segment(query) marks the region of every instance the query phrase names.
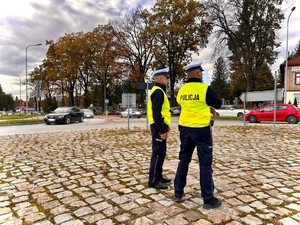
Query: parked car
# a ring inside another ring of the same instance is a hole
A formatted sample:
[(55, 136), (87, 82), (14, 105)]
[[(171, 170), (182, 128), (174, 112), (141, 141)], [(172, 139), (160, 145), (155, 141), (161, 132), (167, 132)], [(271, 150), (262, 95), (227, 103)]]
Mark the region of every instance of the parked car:
[[(281, 122), (287, 122), (290, 124), (297, 124), (300, 120), (300, 110), (296, 107), (294, 105), (288, 104), (277, 104), (276, 107), (276, 121)], [(245, 120), (251, 122), (249, 123), (254, 123), (264, 121), (274, 121), (274, 105), (272, 104), (268, 104), (256, 110), (251, 111), (245, 115)]]
[[(136, 109), (129, 108), (129, 116), (130, 118), (133, 117), (141, 118), (142, 114), (141, 112)], [(120, 112), (120, 116), (121, 118), (126, 117), (128, 117), (128, 109), (123, 110), (125, 111)]]
[(62, 123), (69, 124), (72, 122), (77, 122), (75, 121), (82, 122), (83, 122), (84, 116), (84, 112), (79, 108), (75, 106), (71, 106), (73, 107), (60, 107), (56, 109), (51, 113), (47, 114), (44, 118), (44, 122), (48, 125), (52, 123)]
[[(227, 105), (229, 106), (223, 106), (219, 109), (215, 109), (216, 111), (216, 116), (218, 117), (223, 116), (240, 117), (244, 116), (244, 109), (239, 109), (233, 107), (233, 106)], [(245, 110), (245, 113), (251, 112), (249, 110)]]
[(181, 107), (171, 107), (171, 109), (170, 110), (172, 115), (179, 115), (181, 111), (180, 108)]
[(84, 113), (84, 117), (87, 118), (94, 118), (94, 112), (90, 109), (82, 109), (83, 113)]

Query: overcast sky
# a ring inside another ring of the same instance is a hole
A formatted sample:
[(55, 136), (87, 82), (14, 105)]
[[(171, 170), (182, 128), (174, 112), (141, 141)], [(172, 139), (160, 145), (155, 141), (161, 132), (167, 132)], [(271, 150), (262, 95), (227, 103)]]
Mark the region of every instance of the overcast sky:
[[(67, 33), (78, 32), (82, 31), (87, 32), (93, 30), (98, 24), (106, 24), (109, 19), (116, 19), (124, 14), (133, 10), (139, 5), (148, 8), (154, 6), (155, 0), (1, 0), (0, 5), (0, 83), (5, 93), (20, 97), (20, 74), (25, 80), (26, 67), (25, 52), (27, 45), (42, 43), (42, 46), (34, 46), (28, 47), (27, 62), (28, 73), (42, 61), (46, 56), (47, 46), (44, 45), (46, 40), (56, 40)], [(293, 51), (300, 38), (300, 28), (299, 24), (300, 18), (300, 0), (286, 0), (286, 4), (282, 8), (287, 18), (293, 6), (296, 6), (296, 10), (292, 13), (289, 23), (289, 52)], [(284, 60), (286, 53), (286, 48), (287, 20), (282, 21), (282, 29), (278, 32), (278, 37), (282, 44), (278, 51), (280, 51), (279, 58), (271, 68), (275, 71)], [(205, 82), (209, 83), (211, 79), (213, 65), (210, 55), (212, 49), (208, 48), (200, 51), (199, 60), (203, 61), (203, 66), (205, 69)], [(22, 85), (22, 99), (25, 99), (25, 86)]]

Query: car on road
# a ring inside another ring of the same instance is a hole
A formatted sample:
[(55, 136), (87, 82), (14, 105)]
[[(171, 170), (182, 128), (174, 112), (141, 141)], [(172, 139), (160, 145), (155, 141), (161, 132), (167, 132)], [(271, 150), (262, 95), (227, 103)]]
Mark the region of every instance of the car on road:
[(179, 115), (181, 111), (180, 107), (171, 107), (170, 110), (172, 115)]
[[(138, 109), (129, 108), (129, 118), (134, 117), (141, 118), (142, 114), (141, 111), (137, 110)], [(128, 109), (123, 110), (125, 111), (120, 112), (120, 116), (121, 118), (126, 117), (128, 117)]]
[(94, 112), (90, 109), (84, 109), (86, 108), (82, 109), (83, 113), (84, 113), (84, 117), (87, 118), (94, 118)]
[(51, 113), (47, 114), (44, 118), (44, 122), (48, 125), (52, 123), (62, 123), (69, 124), (73, 122), (83, 122), (84, 118), (84, 113), (79, 107), (73, 106), (71, 107), (60, 107), (56, 109)]
[[(300, 111), (298, 108), (291, 104), (277, 104), (276, 107), (276, 121), (279, 122), (287, 122), (290, 124), (297, 124), (300, 120)], [(255, 123), (263, 121), (274, 121), (274, 104), (268, 104), (256, 110), (251, 111), (245, 115), (245, 120), (250, 122), (251, 123)]]
[[(233, 107), (233, 106), (227, 105), (229, 106), (221, 106), (221, 108), (219, 109), (215, 109), (216, 111), (216, 116), (218, 117), (222, 116), (235, 117), (243, 117), (244, 115), (244, 109), (239, 109)], [(249, 110), (245, 110), (245, 113), (251, 112)]]

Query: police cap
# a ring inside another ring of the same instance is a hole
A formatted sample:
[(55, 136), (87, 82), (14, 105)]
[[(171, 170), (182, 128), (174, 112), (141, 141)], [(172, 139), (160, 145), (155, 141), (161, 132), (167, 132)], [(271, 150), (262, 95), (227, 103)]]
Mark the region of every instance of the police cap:
[(199, 62), (197, 63), (192, 63), (184, 67), (184, 70), (187, 72), (194, 71), (192, 70), (201, 69), (199, 70), (204, 71), (201, 65), (202, 63), (203, 62)]
[(164, 76), (169, 77), (169, 68), (163, 68), (165, 69), (161, 69), (153, 72), (153, 77), (164, 75)]

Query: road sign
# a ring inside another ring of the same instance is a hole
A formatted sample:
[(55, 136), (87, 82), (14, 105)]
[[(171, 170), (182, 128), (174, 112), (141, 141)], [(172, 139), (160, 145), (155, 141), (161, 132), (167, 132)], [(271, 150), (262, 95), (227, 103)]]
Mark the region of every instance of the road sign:
[(122, 96), (122, 107), (127, 108), (136, 108), (136, 94), (134, 93), (123, 93)]
[[(138, 82), (136, 86), (137, 89), (146, 90), (147, 88), (147, 83), (143, 82)], [(148, 83), (148, 89), (151, 89), (154, 85), (154, 83)]]
[(61, 101), (62, 97), (63, 96), (57, 95), (55, 96), (56, 100), (57, 101), (59, 101), (57, 102)]
[(37, 98), (41, 98), (43, 94), (43, 92), (39, 89), (37, 90), (35, 90), (35, 97)]
[(42, 81), (43, 80), (36, 80), (34, 81), (35, 85), (39, 87), (41, 85)]
[[(246, 92), (246, 102), (257, 102), (270, 101), (274, 101), (274, 90), (268, 90), (266, 91), (262, 91)], [(283, 98), (283, 91), (282, 89), (278, 89), (277, 92), (277, 98), (278, 100)], [(239, 97), (242, 102), (244, 102), (245, 98), (245, 93), (243, 92)]]

